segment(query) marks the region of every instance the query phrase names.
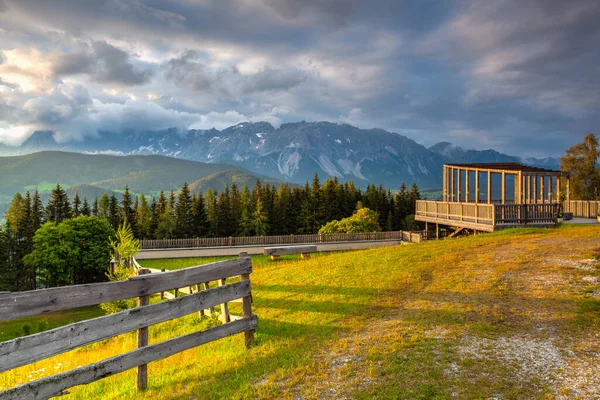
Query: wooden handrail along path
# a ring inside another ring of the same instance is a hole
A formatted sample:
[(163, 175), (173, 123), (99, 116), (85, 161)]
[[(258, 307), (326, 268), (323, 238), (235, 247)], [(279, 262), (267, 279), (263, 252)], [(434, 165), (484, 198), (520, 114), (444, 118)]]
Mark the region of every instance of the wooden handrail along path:
[(278, 245), (309, 244), (337, 243), (364, 241), (375, 241), (398, 240), (408, 242), (419, 242), (421, 239), (420, 232), (402, 231), (388, 231), (384, 232), (345, 233), (331, 234), (310, 234), (234, 237), (210, 237), (194, 238), (172, 239), (158, 239), (140, 240), (141, 250), (148, 250), (194, 248), (217, 247), (269, 246)]
[[(9, 370), (134, 330), (138, 330), (138, 349), (92, 364), (69, 371), (40, 379), (0, 392), (0, 399), (44, 399), (62, 394), (70, 387), (89, 383), (138, 366), (137, 388), (141, 390), (145, 389), (147, 380), (146, 365), (150, 362), (162, 359), (188, 349), (244, 331), (246, 347), (253, 345), (257, 319), (251, 309), (251, 290), (249, 277), (252, 270), (251, 257), (241, 256), (241, 258), (155, 274), (146, 269), (141, 269), (138, 275), (122, 281), (53, 288), (22, 292), (0, 293), (0, 321), (87, 306), (112, 301), (138, 297), (138, 307), (113, 314), (74, 323), (54, 329), (0, 343), (0, 372)], [(154, 344), (148, 346), (147, 327), (159, 323), (218, 306), (241, 298), (243, 303), (243, 317), (235, 321)], [(195, 285), (204, 284), (207, 289), (181, 297), (149, 305), (148, 298), (151, 294)], [(241, 281), (225, 285), (225, 279), (241, 275)], [(207, 282), (218, 281), (222, 284), (215, 288), (208, 288)]]

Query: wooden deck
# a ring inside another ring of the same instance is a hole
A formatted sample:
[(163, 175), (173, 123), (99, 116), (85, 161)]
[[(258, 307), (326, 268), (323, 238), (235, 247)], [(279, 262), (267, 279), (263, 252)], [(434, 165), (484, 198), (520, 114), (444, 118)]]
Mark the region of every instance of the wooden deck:
[(417, 200), (415, 220), (419, 221), (459, 227), (481, 231), (492, 232), (503, 228), (533, 226), (553, 226), (557, 223), (559, 207), (557, 203), (534, 204), (498, 204), (433, 201)]

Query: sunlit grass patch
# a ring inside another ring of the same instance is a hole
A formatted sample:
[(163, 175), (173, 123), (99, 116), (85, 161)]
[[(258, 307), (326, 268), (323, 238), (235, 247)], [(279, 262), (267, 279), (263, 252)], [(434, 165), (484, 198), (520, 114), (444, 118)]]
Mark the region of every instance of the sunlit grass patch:
[[(138, 395), (135, 390), (135, 369), (71, 391), (71, 398), (142, 398), (163, 399), (196, 398), (423, 398), (549, 398), (580, 393), (581, 398), (597, 398), (600, 376), (591, 363), (600, 325), (600, 303), (596, 264), (589, 261), (600, 244), (600, 228), (582, 226), (553, 229), (524, 229), (419, 244), (361, 251), (316, 254), (308, 261), (293, 255), (273, 261), (263, 256), (252, 256), (253, 311), (259, 318), (255, 347), (245, 350), (242, 334), (202, 346), (149, 365), (149, 391)], [(135, 348), (134, 332), (0, 375), (0, 385), (10, 386), (52, 371), (66, 370)], [(195, 314), (149, 328), (151, 344), (209, 326), (215, 322)], [(224, 259), (225, 258), (141, 260), (142, 267), (176, 269)], [(239, 316), (242, 307), (234, 302), (230, 312)]]

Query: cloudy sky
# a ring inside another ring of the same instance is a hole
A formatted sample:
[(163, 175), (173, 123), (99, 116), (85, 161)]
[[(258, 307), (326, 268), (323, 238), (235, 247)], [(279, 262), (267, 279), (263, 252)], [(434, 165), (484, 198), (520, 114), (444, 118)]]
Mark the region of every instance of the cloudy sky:
[(222, 128), (244, 121), (268, 121), (274, 125), (299, 120), (343, 121), (364, 128), (378, 127), (403, 134), (427, 146), (445, 140), (469, 148), (491, 148), (517, 155), (530, 156), (558, 155), (589, 132), (598, 133), (600, 115), (600, 4), (597, 0), (459, 1), (416, 0), (58, 0), (0, 0), (0, 142), (19, 144), (36, 129), (54, 130), (60, 140), (75, 140), (101, 129)]

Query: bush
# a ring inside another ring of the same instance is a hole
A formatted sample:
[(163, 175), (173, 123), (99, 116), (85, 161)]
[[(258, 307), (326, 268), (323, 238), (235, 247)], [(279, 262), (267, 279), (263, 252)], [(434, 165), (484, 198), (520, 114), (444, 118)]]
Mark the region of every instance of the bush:
[(32, 327), (29, 323), (25, 323), (22, 327), (23, 332), (25, 336), (27, 336), (31, 334), (33, 329)]
[(378, 214), (374, 211), (367, 208), (359, 208), (352, 216), (339, 221), (335, 220), (328, 223), (321, 228), (318, 233), (320, 234), (343, 233), (372, 232), (378, 232), (382, 230), (378, 223)]

